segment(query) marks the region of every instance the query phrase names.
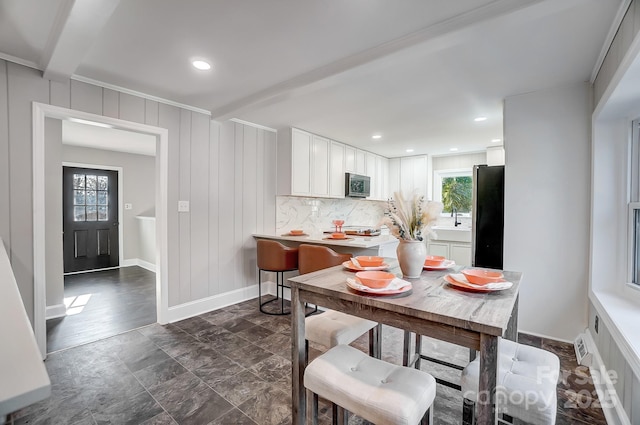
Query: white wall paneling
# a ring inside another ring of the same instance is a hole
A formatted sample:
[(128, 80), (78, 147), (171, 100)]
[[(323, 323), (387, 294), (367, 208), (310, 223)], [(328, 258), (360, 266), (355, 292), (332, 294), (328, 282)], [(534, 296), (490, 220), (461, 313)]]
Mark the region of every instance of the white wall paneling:
[(145, 123), (145, 99), (125, 93), (120, 93), (119, 98), (119, 118), (124, 120), (141, 123)]
[(191, 272), (189, 283), (190, 289), (189, 301), (209, 297), (209, 242), (208, 238), (209, 230), (209, 177), (210, 165), (208, 161), (210, 145), (210, 119), (206, 115), (191, 112), (191, 129), (190, 166), (190, 197), (185, 199), (190, 199), (190, 261), (187, 267)]
[[(11, 232), (10, 207), (11, 209), (10, 198), (10, 169), (9, 165), (10, 161), (9, 152), (9, 131), (8, 102), (0, 101), (0, 237), (6, 245), (5, 247), (8, 253), (10, 259)], [(7, 89), (7, 85), (1, 83), (7, 81), (7, 63), (4, 61), (0, 61), (0, 99), (8, 99)]]
[(220, 201), (220, 190), (219, 181), (221, 180), (220, 169), (221, 169), (220, 150), (221, 124), (215, 121), (210, 121), (210, 137), (209, 160), (210, 167), (209, 174), (209, 236), (209, 283), (208, 281), (209, 294), (216, 294), (220, 292), (219, 284), (220, 278), (220, 254), (224, 247), (220, 248), (219, 223), (222, 215), (220, 205), (227, 205)]
[(256, 243), (250, 235), (256, 233), (258, 229), (258, 206), (257, 202), (259, 187), (259, 183), (257, 170), (258, 156), (258, 129), (250, 127), (246, 127), (243, 132), (242, 179), (243, 188), (241, 192), (242, 200), (241, 212), (242, 224), (242, 235), (239, 241), (241, 245), (242, 271), (242, 286), (249, 286), (257, 281), (256, 267), (257, 261)]
[[(571, 341), (586, 327), (587, 308), (590, 213), (590, 108), (591, 92), (587, 84), (583, 84), (510, 97), (505, 100), (504, 123), (506, 146), (504, 268), (524, 272), (520, 292), (519, 327), (523, 331)], [(545, 305), (546, 315), (540, 316), (540, 305)]]
[[(180, 261), (179, 266), (179, 295), (178, 299), (179, 303), (183, 303), (188, 302), (191, 298), (191, 269), (190, 265), (191, 259), (191, 213), (180, 212), (179, 215), (179, 257)], [(190, 201), (191, 197), (191, 174), (190, 170), (191, 160), (191, 118), (192, 112), (180, 109), (180, 118), (179, 137), (180, 141), (179, 162), (179, 200)]]
[(10, 237), (9, 254), (14, 273), (25, 307), (34, 326), (34, 291), (33, 280), (34, 272), (33, 267), (34, 263), (33, 224), (24, 217), (29, 211), (33, 211), (32, 190), (33, 185), (32, 146), (29, 142), (32, 137), (32, 124), (31, 105), (32, 101), (48, 103), (49, 87), (48, 81), (41, 79), (39, 71), (23, 67), (12, 63), (8, 63), (8, 75), (5, 81), (8, 87), (8, 114), (12, 119), (8, 122), (9, 138), (9, 177), (10, 191), (8, 201), (3, 200), (0, 204), (6, 202), (10, 205)]
[[(156, 167), (156, 175), (164, 170), (167, 182), (156, 184), (156, 202), (164, 205), (164, 221), (158, 219), (158, 226), (167, 229), (164, 236), (158, 233), (157, 244), (166, 248), (166, 261), (160, 264), (158, 276), (164, 276), (166, 303), (170, 312), (158, 320), (173, 320), (221, 306), (220, 303), (235, 302), (254, 296), (252, 275), (245, 276), (249, 263), (243, 263), (242, 248), (251, 236), (243, 227), (243, 220), (258, 223), (260, 209), (265, 231), (273, 231), (275, 226), (276, 158), (276, 138), (273, 132), (259, 128), (262, 134), (248, 145), (255, 146), (262, 140), (264, 157), (259, 157), (256, 150), (252, 153), (255, 159), (247, 159), (247, 164), (256, 164), (253, 170), (254, 181), (245, 181), (245, 161), (241, 155), (246, 155), (243, 137), (236, 138), (248, 125), (236, 123), (212, 124), (206, 115), (162, 103), (157, 104), (124, 97), (129, 107), (139, 109), (126, 112), (144, 122), (157, 123), (159, 132), (163, 132), (166, 142), (158, 152), (165, 152), (166, 163)], [(34, 225), (45, 227), (45, 220), (24, 220), (25, 214), (33, 209), (34, 158), (32, 153), (33, 101), (46, 106), (49, 102), (72, 109), (69, 114), (115, 124), (117, 128), (139, 130), (148, 126), (103, 115), (99, 117), (90, 114), (122, 114), (121, 93), (74, 80), (66, 82), (52, 82), (42, 78), (38, 71), (0, 60), (0, 233), (7, 248), (26, 311), (33, 325), (42, 317), (41, 335), (44, 335), (44, 293), (42, 297), (42, 312), (34, 309), (34, 269), (40, 261), (34, 263)], [(239, 209), (243, 206), (242, 193), (249, 187), (263, 188), (261, 204), (256, 190), (253, 204), (254, 216)], [(178, 199), (190, 200), (192, 212), (177, 214)], [(219, 132), (209, 130), (214, 126), (219, 125)], [(214, 142), (218, 136), (217, 150)]]
[[(180, 270), (180, 247), (179, 242), (180, 238), (179, 215), (177, 208), (180, 190), (180, 109), (174, 106), (163, 104), (159, 104), (159, 127), (167, 129), (168, 133), (167, 154), (169, 161), (168, 165), (167, 194), (168, 198), (167, 203), (168, 207), (167, 216), (168, 221), (167, 226), (167, 237), (170, 242), (167, 246), (167, 250), (168, 256), (171, 262), (168, 269), (168, 281), (171, 282), (168, 295), (169, 307), (180, 304), (179, 294)], [(156, 200), (160, 199), (156, 192)], [(161, 243), (160, 239), (156, 242)]]
[(242, 195), (236, 192), (236, 188), (234, 184), (236, 177), (234, 173), (235, 167), (235, 135), (236, 125), (232, 122), (221, 123), (219, 145), (219, 178), (218, 182), (219, 203), (220, 207), (218, 228), (219, 240), (219, 293), (223, 293), (233, 289), (235, 280), (235, 262), (236, 256), (234, 223), (236, 207), (235, 197)]

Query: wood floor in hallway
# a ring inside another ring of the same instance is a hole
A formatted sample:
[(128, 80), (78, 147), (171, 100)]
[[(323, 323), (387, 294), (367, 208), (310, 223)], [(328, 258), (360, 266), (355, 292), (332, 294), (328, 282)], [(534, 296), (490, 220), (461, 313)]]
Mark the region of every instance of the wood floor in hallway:
[(47, 320), (47, 349), (48, 353), (102, 339), (145, 326), (156, 322), (156, 282), (155, 273), (137, 266), (84, 273), (65, 276), (65, 304), (67, 304), (67, 316), (60, 318)]

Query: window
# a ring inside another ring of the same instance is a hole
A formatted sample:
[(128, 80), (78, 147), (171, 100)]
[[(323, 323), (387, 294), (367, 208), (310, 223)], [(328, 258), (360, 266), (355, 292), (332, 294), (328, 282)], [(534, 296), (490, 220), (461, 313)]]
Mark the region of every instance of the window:
[(108, 221), (108, 198), (109, 180), (108, 176), (102, 176), (79, 174), (74, 174), (73, 178), (74, 192), (73, 196), (74, 204), (74, 221)]
[(640, 286), (640, 121), (637, 120), (632, 122), (632, 136), (630, 154), (630, 164), (629, 204), (628, 213), (629, 217), (628, 226), (628, 282)]
[(472, 207), (473, 185), (472, 170), (441, 170), (434, 172), (434, 199), (439, 200), (444, 204), (443, 215), (451, 215), (455, 207), (459, 214), (470, 214)]

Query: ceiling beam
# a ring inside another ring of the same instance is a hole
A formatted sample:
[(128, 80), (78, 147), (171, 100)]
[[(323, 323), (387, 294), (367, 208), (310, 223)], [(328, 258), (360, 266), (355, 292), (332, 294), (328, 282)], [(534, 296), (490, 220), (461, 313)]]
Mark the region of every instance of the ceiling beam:
[(120, 0), (62, 0), (41, 59), (40, 64), (44, 78), (64, 81), (69, 79), (75, 72), (87, 52), (91, 47), (115, 10)]
[(212, 118), (220, 121), (233, 118), (235, 114), (257, 107), (263, 107), (291, 97), (307, 89), (312, 85), (328, 78), (393, 54), (410, 47), (427, 42), (432, 42), (482, 23), (539, 3), (546, 0), (497, 0), (488, 4), (440, 22), (402, 37), (384, 43), (351, 56), (339, 59), (326, 65), (284, 81), (245, 97), (222, 106), (211, 111)]

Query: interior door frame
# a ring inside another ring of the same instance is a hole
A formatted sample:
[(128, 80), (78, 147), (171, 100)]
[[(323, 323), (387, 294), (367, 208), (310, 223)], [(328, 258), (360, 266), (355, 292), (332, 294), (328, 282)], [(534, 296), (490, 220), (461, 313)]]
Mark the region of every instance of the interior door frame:
[[(123, 254), (124, 250), (123, 241), (124, 241), (122, 221), (123, 215), (123, 167), (117, 166), (102, 165), (82, 163), (70, 162), (62, 161), (62, 167), (70, 167), (91, 169), (100, 170), (116, 171), (118, 176), (118, 220), (119, 224), (118, 228), (119, 262), (119, 267), (122, 267), (122, 263), (124, 258)], [(74, 273), (81, 273), (86, 271), (82, 271), (80, 272), (71, 272)]]
[(32, 106), (33, 154), (33, 238), (34, 260), (34, 328), (35, 337), (43, 359), (46, 359), (46, 248), (44, 243), (46, 231), (45, 172), (45, 118), (65, 120), (71, 118), (81, 119), (106, 124), (118, 129), (152, 135), (156, 137), (156, 195), (155, 199), (156, 211), (156, 298), (157, 323), (168, 324), (168, 129), (137, 123), (41, 103), (33, 102)]

